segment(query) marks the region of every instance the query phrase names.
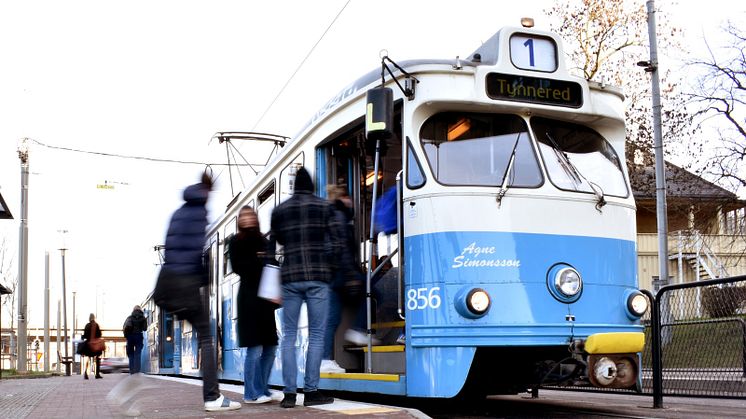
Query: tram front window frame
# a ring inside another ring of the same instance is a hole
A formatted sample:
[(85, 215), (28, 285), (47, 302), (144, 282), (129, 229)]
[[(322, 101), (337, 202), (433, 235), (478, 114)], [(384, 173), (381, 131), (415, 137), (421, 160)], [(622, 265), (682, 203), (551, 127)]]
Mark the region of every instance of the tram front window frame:
[(560, 190), (585, 193), (594, 193), (594, 187), (598, 188), (605, 195), (625, 198), (629, 196), (629, 189), (625, 178), (621, 160), (609, 142), (598, 132), (584, 125), (542, 117), (532, 117), (530, 123), (546, 168), (550, 182)]
[[(525, 120), (518, 115), (459, 112), (443, 112), (431, 116), (423, 125), (420, 131), (420, 140), (433, 176), (438, 183), (449, 186), (475, 186), (498, 187), (503, 185), (505, 176), (509, 176), (508, 185), (512, 188), (539, 188), (543, 183), (543, 176), (537, 156), (530, 139), (528, 126)], [(516, 151), (512, 169), (507, 171), (514, 146)]]

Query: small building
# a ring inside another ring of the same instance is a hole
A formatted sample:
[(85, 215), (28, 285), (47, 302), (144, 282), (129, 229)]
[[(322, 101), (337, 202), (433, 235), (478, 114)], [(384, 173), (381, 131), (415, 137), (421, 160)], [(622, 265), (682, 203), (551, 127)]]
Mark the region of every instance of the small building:
[(2, 196), (2, 194), (0, 194), (0, 219), (13, 219), (13, 217), (9, 209)]
[[(746, 274), (746, 201), (738, 199), (736, 195), (670, 162), (666, 162), (666, 174), (668, 233), (669, 283), (689, 282), (713, 278)], [(637, 209), (638, 280), (641, 288), (655, 290), (660, 284), (652, 284), (659, 274), (655, 169), (652, 164), (644, 165), (629, 164), (628, 168)]]

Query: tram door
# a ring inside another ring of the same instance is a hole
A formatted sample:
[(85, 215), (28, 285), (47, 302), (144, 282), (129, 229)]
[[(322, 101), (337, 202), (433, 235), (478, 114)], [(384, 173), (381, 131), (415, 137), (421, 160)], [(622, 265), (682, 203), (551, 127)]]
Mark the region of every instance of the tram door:
[[(368, 252), (373, 191), (373, 184), (377, 177), (378, 184), (377, 193), (379, 197), (391, 188), (396, 188), (396, 175), (402, 169), (401, 104), (395, 107), (396, 137), (388, 140), (381, 150), (378, 175), (374, 174), (374, 148), (366, 147), (364, 122), (362, 118), (349, 130), (328, 140), (318, 154), (321, 165), (325, 166), (325, 185), (319, 185), (319, 191), (322, 196), (326, 196), (326, 185), (338, 185), (346, 188), (353, 202), (354, 234), (357, 245), (355, 259), (362, 273), (367, 272)], [(391, 270), (392, 264), (388, 262), (374, 281), (373, 292), (374, 299), (372, 313), (372, 320), (376, 335), (384, 344), (394, 343), (403, 329), (403, 323), (394, 325), (400, 329), (392, 331), (391, 324), (399, 319), (397, 313), (397, 285), (395, 281), (388, 281), (396, 275), (384, 275), (385, 271)], [(357, 310), (347, 307), (336, 333), (334, 356), (338, 363), (348, 370), (362, 369), (361, 359), (358, 354), (345, 350), (344, 332), (352, 326), (359, 314)], [(380, 234), (374, 240), (372, 261), (374, 269), (385, 257), (396, 249), (398, 241), (396, 235), (386, 235)], [(396, 258), (392, 258), (393, 267), (397, 267)]]
[[(222, 370), (222, 327), (220, 286), (218, 273), (219, 263), (218, 248), (219, 236), (213, 238), (208, 251), (206, 263), (208, 268), (208, 286), (203, 288), (203, 293), (202, 297), (204, 306), (209, 307), (209, 319), (210, 329), (215, 343), (214, 347), (218, 370)], [(201, 352), (202, 348), (200, 348), (200, 364), (202, 359)]]
[(159, 310), (159, 344), (160, 349), (159, 354), (159, 366), (162, 368), (173, 368), (174, 352), (174, 315), (163, 310)]

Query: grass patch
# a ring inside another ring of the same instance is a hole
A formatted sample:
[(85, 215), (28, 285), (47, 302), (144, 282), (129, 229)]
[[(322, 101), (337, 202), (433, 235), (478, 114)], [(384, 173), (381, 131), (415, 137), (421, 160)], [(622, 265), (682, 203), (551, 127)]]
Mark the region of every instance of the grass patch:
[[(745, 341), (743, 319), (736, 317), (690, 321), (682, 321), (672, 325), (662, 327), (662, 368), (723, 369), (744, 369), (744, 359)], [(652, 368), (651, 341), (651, 328), (647, 327), (645, 331), (646, 343), (643, 353), (643, 367)]]

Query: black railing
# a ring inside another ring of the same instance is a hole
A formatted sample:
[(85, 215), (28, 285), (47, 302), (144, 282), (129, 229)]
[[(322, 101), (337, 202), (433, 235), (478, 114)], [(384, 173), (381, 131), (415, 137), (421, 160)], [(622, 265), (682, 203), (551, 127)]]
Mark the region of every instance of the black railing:
[(746, 276), (726, 278), (663, 286), (655, 296), (651, 314), (651, 348), (654, 408), (662, 408), (664, 395), (746, 398), (746, 386), (742, 380), (746, 375), (746, 323), (744, 319), (746, 306)]

